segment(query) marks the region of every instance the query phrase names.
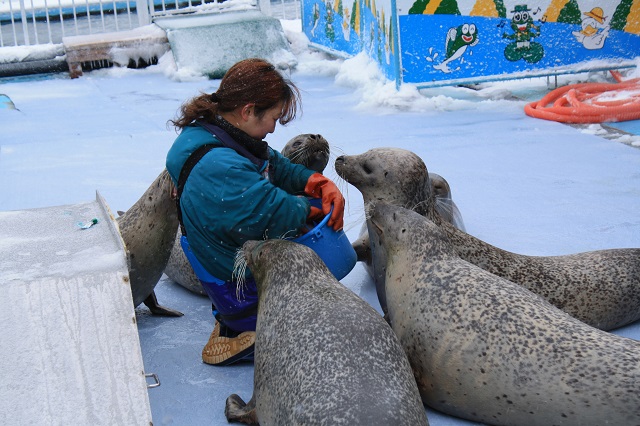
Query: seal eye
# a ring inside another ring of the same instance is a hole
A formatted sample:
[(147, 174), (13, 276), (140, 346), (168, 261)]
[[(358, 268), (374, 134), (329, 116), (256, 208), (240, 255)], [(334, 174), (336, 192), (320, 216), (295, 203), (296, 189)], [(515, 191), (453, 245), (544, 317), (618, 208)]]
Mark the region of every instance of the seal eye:
[(363, 169), (366, 174), (371, 174), (372, 172), (371, 168), (365, 163), (364, 165), (363, 163)]

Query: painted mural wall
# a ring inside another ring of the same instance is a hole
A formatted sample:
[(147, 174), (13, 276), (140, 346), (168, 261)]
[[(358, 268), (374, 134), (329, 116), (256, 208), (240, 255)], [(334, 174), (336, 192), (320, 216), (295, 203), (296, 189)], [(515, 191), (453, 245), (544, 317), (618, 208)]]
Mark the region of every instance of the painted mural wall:
[(449, 80), (475, 80), (479, 77), (493, 77), (534, 72), (541, 74), (570, 66), (577, 70), (579, 64), (595, 60), (615, 62), (640, 56), (640, 0), (418, 0), (397, 0), (399, 19), (403, 81), (415, 83)]
[(372, 58), (376, 60), (388, 78), (396, 80), (400, 74), (398, 62), (399, 60), (397, 18), (395, 14), (395, 0), (355, 0), (349, 4), (345, 4), (350, 0), (303, 0), (302, 21), (303, 31), (313, 45), (338, 55), (353, 56), (364, 50)]
[[(640, 0), (377, 0), (357, 0), (347, 8), (338, 0), (329, 3), (313, 0), (305, 0), (303, 4), (303, 29), (312, 43), (352, 55), (364, 50), (378, 62), (389, 78), (402, 82), (430, 85), (438, 83), (459, 83), (522, 76), (570, 72), (597, 66), (630, 64), (635, 57), (640, 56)], [(306, 18), (308, 10), (314, 12), (311, 19)]]

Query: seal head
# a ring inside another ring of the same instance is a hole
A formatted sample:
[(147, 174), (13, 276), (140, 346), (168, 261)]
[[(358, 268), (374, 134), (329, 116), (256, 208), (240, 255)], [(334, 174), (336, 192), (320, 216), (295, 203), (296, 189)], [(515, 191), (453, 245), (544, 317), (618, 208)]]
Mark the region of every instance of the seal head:
[(282, 155), (290, 159), (293, 163), (305, 165), (308, 168), (317, 172), (322, 173), (326, 167), (328, 163), (330, 152), (329, 143), (321, 134), (301, 134), (288, 141), (281, 151)]

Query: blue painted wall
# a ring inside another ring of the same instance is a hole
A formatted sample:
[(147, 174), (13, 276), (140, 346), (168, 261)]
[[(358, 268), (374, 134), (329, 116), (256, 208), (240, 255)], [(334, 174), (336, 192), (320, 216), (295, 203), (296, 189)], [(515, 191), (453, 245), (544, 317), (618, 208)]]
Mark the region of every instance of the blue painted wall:
[(398, 83), (413, 83), (419, 86), (454, 84), (543, 75), (632, 66), (636, 57), (640, 56), (640, 0), (529, 0), (409, 0), (336, 0), (303, 0), (303, 30), (314, 45), (346, 56), (352, 56), (363, 51), (376, 61), (386, 76)]

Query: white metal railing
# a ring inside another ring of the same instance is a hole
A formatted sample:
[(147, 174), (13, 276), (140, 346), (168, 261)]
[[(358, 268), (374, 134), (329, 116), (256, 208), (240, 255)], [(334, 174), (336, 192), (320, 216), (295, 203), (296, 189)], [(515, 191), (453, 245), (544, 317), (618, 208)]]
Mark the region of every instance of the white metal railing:
[(0, 0), (0, 47), (37, 45), (51, 43), (61, 43), (62, 37), (73, 35), (81, 35), (105, 32), (129, 30), (149, 23), (149, 18), (147, 13), (146, 22), (142, 21), (144, 14), (135, 14), (140, 5), (147, 7), (146, 0), (89, 0)]
[(301, 0), (271, 0), (269, 5), (270, 11), (269, 13), (265, 13), (275, 18), (282, 19), (301, 19)]
[(228, 11), (245, 10), (258, 9), (258, 3), (254, 0), (234, 0), (228, 1), (208, 0), (188, 0), (184, 1), (174, 0), (157, 0), (150, 4), (150, 13), (153, 18), (171, 15), (198, 13), (216, 13)]
[(64, 36), (124, 31), (149, 24), (157, 17), (169, 15), (193, 13), (217, 13), (226, 11), (259, 8), (266, 14), (281, 19), (300, 19), (300, 0), (258, 0), (234, 0), (57, 0), (0, 0), (0, 48), (14, 46), (26, 46), (61, 43)]

